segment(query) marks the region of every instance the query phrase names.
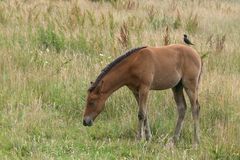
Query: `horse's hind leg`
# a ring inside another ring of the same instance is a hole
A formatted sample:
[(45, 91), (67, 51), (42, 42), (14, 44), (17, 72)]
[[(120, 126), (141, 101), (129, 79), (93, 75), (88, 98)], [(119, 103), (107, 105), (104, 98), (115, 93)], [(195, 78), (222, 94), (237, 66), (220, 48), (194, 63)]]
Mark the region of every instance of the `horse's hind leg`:
[(199, 118), (200, 106), (198, 102), (198, 81), (193, 80), (191, 81), (186, 81), (184, 85), (185, 90), (189, 98), (191, 104), (192, 114), (194, 122), (194, 144), (196, 147), (199, 143), (200, 139), (199, 133), (200, 135)]
[(185, 116), (186, 108), (187, 108), (185, 98), (184, 99), (183, 86), (181, 82), (178, 85), (173, 88), (172, 89), (174, 95), (174, 99), (176, 103), (177, 106), (178, 116), (177, 124), (176, 125), (174, 134), (173, 139), (172, 138), (174, 145), (176, 142), (179, 138), (181, 130), (183, 125), (183, 121)]

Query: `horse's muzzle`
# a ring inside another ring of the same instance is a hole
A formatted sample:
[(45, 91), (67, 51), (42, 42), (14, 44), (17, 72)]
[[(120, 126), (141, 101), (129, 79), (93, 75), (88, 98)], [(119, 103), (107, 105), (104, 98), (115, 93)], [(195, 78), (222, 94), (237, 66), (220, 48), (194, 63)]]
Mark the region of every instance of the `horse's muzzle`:
[(93, 120), (89, 117), (84, 117), (83, 121), (83, 125), (86, 126), (92, 126), (93, 122)]

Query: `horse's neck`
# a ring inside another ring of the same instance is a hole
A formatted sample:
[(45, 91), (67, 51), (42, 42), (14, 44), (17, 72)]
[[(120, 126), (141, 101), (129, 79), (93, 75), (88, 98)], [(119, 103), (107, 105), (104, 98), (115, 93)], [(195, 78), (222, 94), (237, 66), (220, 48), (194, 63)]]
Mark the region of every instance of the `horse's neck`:
[(109, 96), (115, 91), (117, 90), (126, 84), (125, 79), (126, 74), (125, 76), (124, 71), (125, 70), (121, 70), (121, 72), (115, 71), (117, 70), (113, 70), (109, 72), (103, 79), (104, 83), (103, 92), (104, 92)]

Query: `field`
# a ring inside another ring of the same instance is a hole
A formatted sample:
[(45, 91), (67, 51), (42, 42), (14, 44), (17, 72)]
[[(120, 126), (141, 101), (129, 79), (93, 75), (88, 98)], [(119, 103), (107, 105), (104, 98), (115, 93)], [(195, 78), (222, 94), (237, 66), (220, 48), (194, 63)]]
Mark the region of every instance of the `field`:
[[(0, 0), (0, 131), (0, 159), (160, 159), (195, 159), (204, 159), (240, 160), (240, 155), (240, 28), (240, 0), (234, 0), (103, 0), (41, 0), (37, 1), (23, 0)], [(201, 130), (201, 144), (196, 150), (192, 146), (192, 128), (193, 124), (189, 102), (184, 125), (180, 139), (176, 147), (172, 149), (166, 148), (166, 143), (173, 133), (177, 117), (176, 109), (171, 90), (151, 92), (149, 102), (149, 116), (153, 137), (152, 142), (136, 141), (137, 121), (137, 105), (130, 91), (124, 87), (117, 91), (108, 99), (104, 111), (100, 114), (92, 127), (83, 127), (82, 122), (82, 117), (85, 106), (87, 91), (90, 84), (107, 64), (131, 48), (145, 45), (154, 46), (162, 46), (167, 44), (182, 43), (182, 38), (184, 33), (188, 34), (196, 49), (201, 56), (205, 55), (203, 73), (199, 93), (201, 108), (200, 124)]]

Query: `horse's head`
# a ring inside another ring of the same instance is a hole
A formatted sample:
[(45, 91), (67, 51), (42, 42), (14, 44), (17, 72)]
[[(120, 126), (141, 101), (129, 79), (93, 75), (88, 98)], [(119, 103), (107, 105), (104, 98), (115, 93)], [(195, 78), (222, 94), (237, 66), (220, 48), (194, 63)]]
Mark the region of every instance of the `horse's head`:
[(103, 82), (102, 80), (97, 86), (92, 89), (89, 89), (88, 92), (87, 100), (84, 114), (83, 123), (84, 126), (91, 126), (93, 122), (98, 115), (103, 109), (106, 98), (102, 92)]

